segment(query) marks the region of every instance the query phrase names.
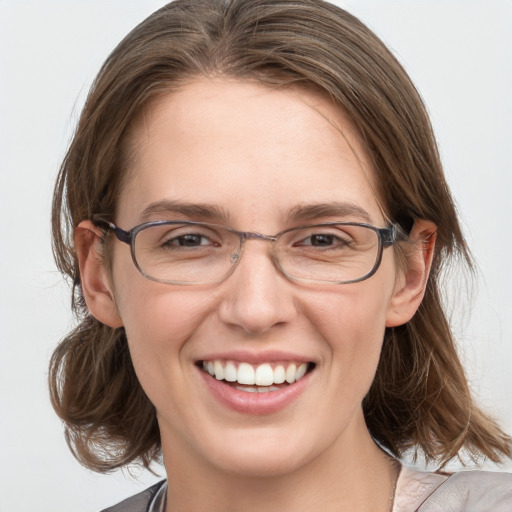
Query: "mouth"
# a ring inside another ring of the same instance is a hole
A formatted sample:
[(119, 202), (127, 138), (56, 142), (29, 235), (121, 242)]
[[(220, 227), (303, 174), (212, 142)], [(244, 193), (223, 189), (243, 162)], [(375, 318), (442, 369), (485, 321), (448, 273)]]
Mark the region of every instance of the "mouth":
[(248, 362), (217, 359), (213, 360), (202, 360), (197, 362), (197, 366), (205, 373), (216, 379), (240, 391), (251, 393), (266, 393), (278, 391), (288, 387), (304, 378), (304, 376), (312, 371), (316, 363), (299, 361), (265, 362), (256, 365)]

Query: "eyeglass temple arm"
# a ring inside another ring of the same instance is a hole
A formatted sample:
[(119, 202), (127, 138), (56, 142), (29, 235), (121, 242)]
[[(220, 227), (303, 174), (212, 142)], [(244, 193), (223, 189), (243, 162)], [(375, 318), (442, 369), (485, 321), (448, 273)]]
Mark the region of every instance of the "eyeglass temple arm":
[(388, 247), (394, 244), (397, 240), (406, 238), (406, 236), (401, 230), (399, 226), (394, 224), (387, 228), (381, 228), (378, 230), (380, 234), (383, 246), (384, 247)]
[(130, 231), (126, 231), (118, 227), (113, 223), (99, 216), (93, 215), (91, 220), (95, 223), (100, 223), (105, 224), (113, 231), (115, 235), (118, 240), (125, 243), (129, 245), (131, 244), (132, 237), (132, 233)]

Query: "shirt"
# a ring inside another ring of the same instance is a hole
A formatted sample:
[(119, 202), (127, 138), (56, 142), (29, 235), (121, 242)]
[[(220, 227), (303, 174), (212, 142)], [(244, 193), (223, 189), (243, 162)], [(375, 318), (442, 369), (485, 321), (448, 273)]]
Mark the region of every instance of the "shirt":
[[(512, 474), (475, 470), (444, 474), (422, 471), (402, 465), (397, 482), (392, 512), (512, 512)], [(164, 480), (138, 494), (102, 511), (103, 512), (165, 512), (167, 489), (167, 482)]]

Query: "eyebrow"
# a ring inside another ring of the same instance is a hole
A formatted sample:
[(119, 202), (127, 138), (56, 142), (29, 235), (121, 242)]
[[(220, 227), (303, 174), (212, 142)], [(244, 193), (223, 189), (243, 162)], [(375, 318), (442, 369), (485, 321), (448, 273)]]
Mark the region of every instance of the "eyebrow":
[(361, 207), (353, 203), (347, 202), (330, 202), (324, 203), (298, 205), (291, 210), (289, 214), (289, 220), (293, 222), (314, 220), (324, 217), (344, 217), (342, 218), (350, 217), (371, 224), (373, 221), (369, 213)]
[[(143, 210), (140, 217), (143, 222), (148, 221), (157, 217), (167, 217), (170, 215), (179, 215), (195, 219), (220, 222), (227, 224), (229, 217), (228, 213), (217, 205), (206, 203), (192, 203), (182, 202), (174, 200), (164, 199), (150, 204)], [(162, 218), (161, 220), (167, 220)]]
[[(229, 218), (228, 212), (217, 205), (209, 203), (192, 203), (182, 202), (175, 200), (164, 199), (150, 204), (143, 210), (140, 217), (142, 222), (153, 220), (158, 216), (158, 220), (174, 220), (169, 217), (178, 215), (194, 219), (217, 222), (219, 223), (228, 224)], [(304, 204), (293, 207), (288, 214), (288, 222), (301, 222), (319, 219), (323, 217), (352, 218), (371, 224), (373, 222), (369, 213), (361, 207), (353, 203), (347, 202), (330, 202), (326, 203)]]

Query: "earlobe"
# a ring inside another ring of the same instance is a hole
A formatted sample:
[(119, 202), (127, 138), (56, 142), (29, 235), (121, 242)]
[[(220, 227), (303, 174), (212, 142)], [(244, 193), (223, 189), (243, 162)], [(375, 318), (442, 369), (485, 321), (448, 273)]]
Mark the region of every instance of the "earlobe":
[(400, 275), (397, 281), (395, 289), (389, 305), (386, 320), (386, 327), (394, 327), (407, 323), (415, 314), (423, 299), (425, 292), (434, 254), (437, 227), (433, 222), (421, 219), (416, 219), (409, 237), (413, 244), (410, 248), (405, 248), (407, 264), (407, 268), (399, 271)]
[(118, 312), (111, 287), (101, 254), (101, 232), (91, 221), (87, 220), (80, 223), (74, 232), (74, 240), (79, 266), (81, 286), (85, 301), (90, 312), (97, 320), (113, 328), (121, 327), (123, 324)]

